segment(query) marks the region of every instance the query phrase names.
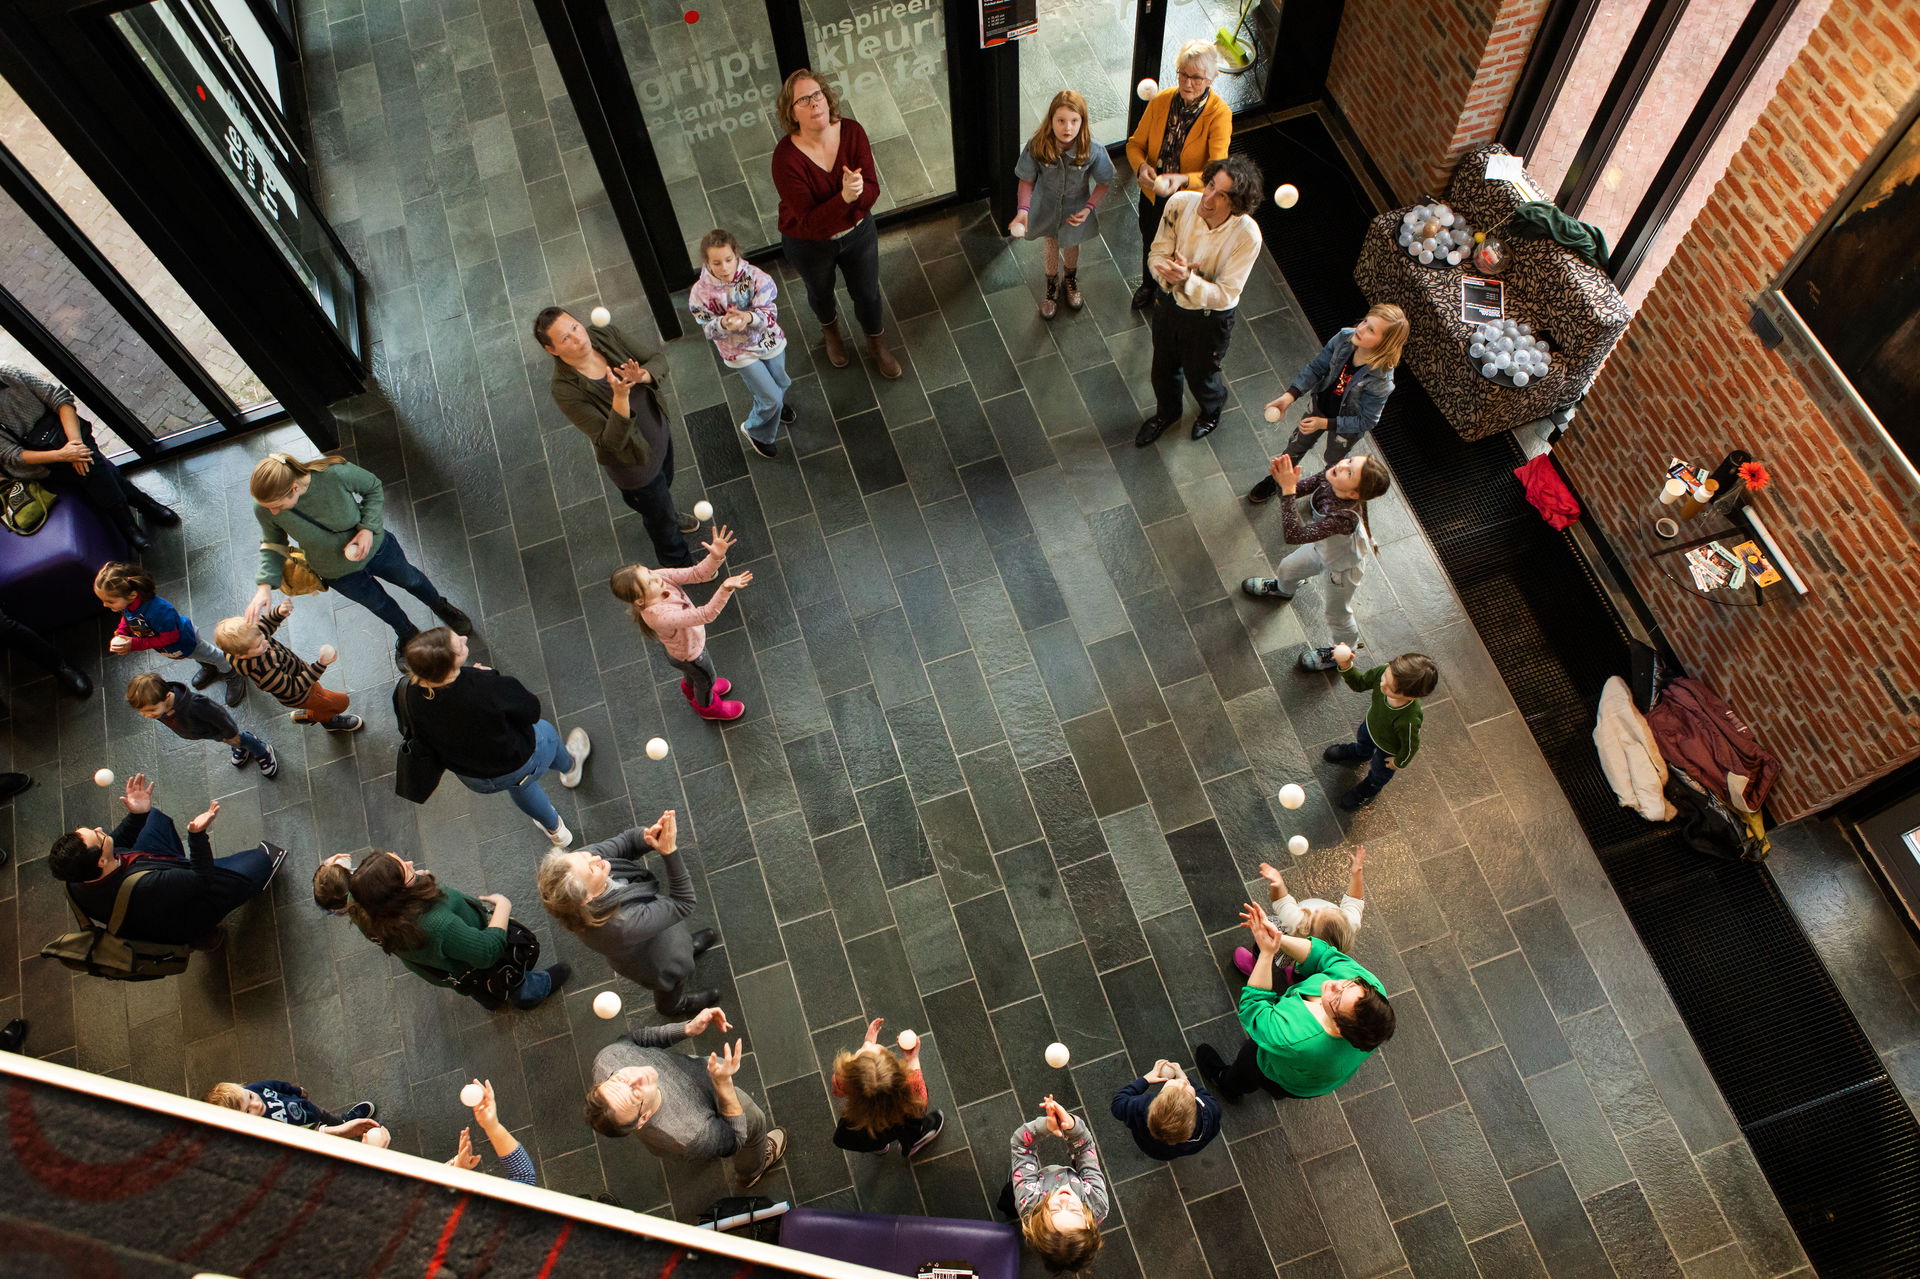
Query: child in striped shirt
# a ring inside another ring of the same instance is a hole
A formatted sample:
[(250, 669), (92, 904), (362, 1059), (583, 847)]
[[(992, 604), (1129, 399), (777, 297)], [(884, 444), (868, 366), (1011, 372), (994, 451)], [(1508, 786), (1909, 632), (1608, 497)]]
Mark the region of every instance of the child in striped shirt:
[(307, 663), (272, 636), (293, 610), (291, 601), (283, 601), (277, 608), (263, 613), (257, 625), (240, 616), (225, 618), (215, 627), (215, 642), (232, 660), (234, 667), (265, 692), (292, 710), (289, 717), (296, 723), (317, 724), (329, 732), (352, 732), (364, 727), (360, 716), (345, 713), (350, 701), (348, 695), (321, 688), (318, 680), (338, 657), (332, 645), (323, 645), (316, 661)]

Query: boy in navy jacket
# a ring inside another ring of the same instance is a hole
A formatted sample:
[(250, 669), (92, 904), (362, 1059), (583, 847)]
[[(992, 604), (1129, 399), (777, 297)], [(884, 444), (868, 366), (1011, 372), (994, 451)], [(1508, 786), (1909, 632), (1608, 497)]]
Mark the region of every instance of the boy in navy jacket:
[(1129, 1129), (1141, 1151), (1163, 1162), (1199, 1152), (1220, 1133), (1221, 1105), (1201, 1086), (1190, 1082), (1181, 1064), (1164, 1059), (1157, 1061), (1152, 1071), (1117, 1090), (1111, 1102), (1111, 1114)]

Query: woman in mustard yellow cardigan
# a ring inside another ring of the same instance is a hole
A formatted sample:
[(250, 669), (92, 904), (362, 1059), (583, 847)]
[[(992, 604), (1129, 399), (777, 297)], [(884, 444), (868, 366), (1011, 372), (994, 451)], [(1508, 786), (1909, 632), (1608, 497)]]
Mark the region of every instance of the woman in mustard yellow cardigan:
[(1126, 146), (1127, 160), (1140, 188), (1138, 211), (1142, 245), (1141, 281), (1132, 298), (1132, 308), (1139, 311), (1151, 305), (1158, 288), (1145, 263), (1158, 226), (1165, 198), (1182, 190), (1201, 190), (1203, 170), (1212, 162), (1227, 157), (1232, 129), (1232, 109), (1210, 89), (1219, 67), (1219, 54), (1213, 43), (1195, 39), (1181, 46), (1176, 58), (1177, 86), (1154, 95)]

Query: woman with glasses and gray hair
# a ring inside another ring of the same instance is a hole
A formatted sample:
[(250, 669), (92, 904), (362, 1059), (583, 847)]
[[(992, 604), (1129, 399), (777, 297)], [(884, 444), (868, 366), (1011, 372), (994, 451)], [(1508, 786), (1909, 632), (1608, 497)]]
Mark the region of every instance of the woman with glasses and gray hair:
[(839, 327), (835, 289), (836, 268), (845, 278), (857, 319), (865, 335), (869, 362), (883, 378), (898, 379), (903, 370), (886, 345), (880, 286), (877, 233), (871, 212), (881, 192), (868, 134), (856, 120), (842, 118), (838, 93), (821, 78), (805, 67), (786, 77), (776, 107), (785, 135), (774, 149), (770, 168), (779, 197), (778, 222), (785, 258), (803, 280), (809, 305), (820, 325), (828, 361), (836, 368), (849, 365), (849, 353)]
[(1180, 47), (1175, 62), (1177, 84), (1154, 95), (1126, 145), (1128, 164), (1140, 187), (1138, 210), (1142, 249), (1141, 283), (1132, 297), (1132, 308), (1139, 311), (1151, 306), (1160, 288), (1146, 263), (1167, 197), (1179, 191), (1199, 191), (1207, 165), (1227, 157), (1232, 129), (1232, 110), (1210, 89), (1220, 65), (1219, 51), (1211, 41), (1191, 40)]

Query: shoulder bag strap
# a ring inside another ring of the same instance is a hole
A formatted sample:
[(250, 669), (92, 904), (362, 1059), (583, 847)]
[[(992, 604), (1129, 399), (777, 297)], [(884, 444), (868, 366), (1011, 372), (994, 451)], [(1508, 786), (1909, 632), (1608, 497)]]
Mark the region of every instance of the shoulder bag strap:
[(131, 891), (135, 883), (150, 872), (143, 870), (129, 875), (118, 888), (113, 909), (107, 925), (107, 932), (117, 937), (129, 907), (131, 899)]

